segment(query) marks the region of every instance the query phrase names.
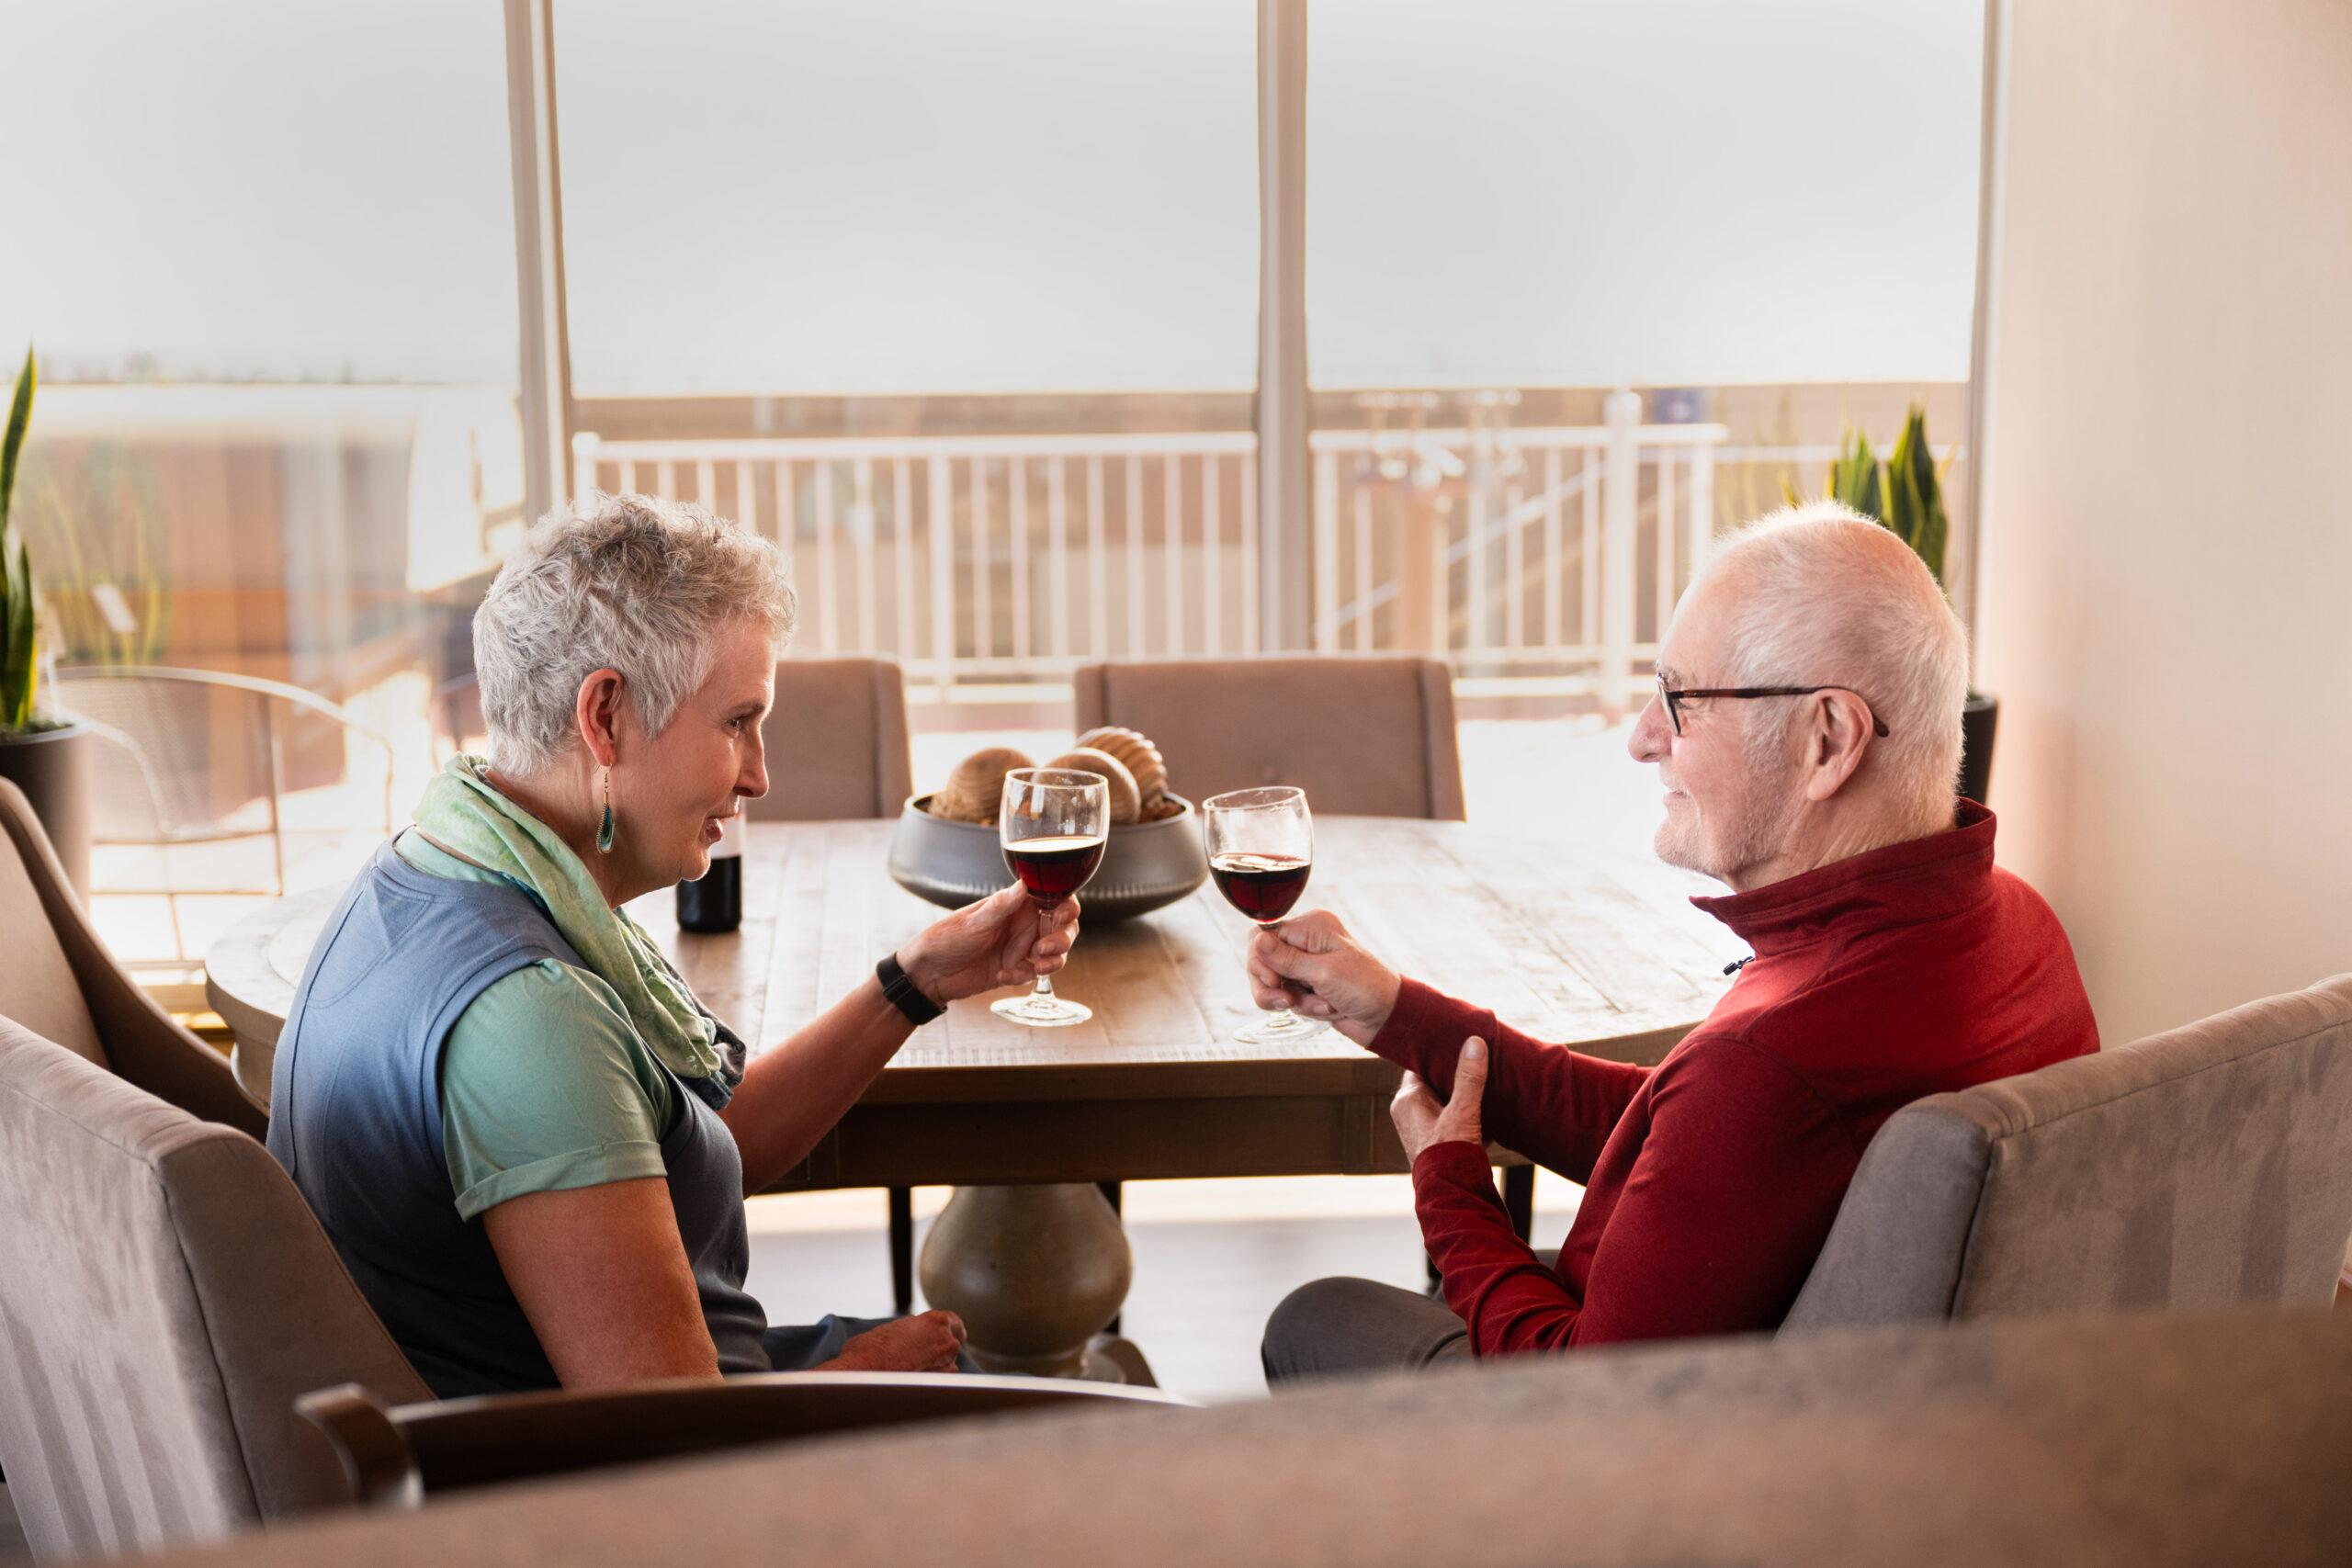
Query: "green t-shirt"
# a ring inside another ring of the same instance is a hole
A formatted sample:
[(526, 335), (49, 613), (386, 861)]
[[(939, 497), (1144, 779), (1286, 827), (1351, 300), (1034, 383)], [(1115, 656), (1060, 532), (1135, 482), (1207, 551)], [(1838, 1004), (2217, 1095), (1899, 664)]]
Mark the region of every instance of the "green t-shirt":
[[(667, 1175), (659, 1146), (681, 1110), (671, 1078), (636, 1032), (617, 995), (598, 976), (571, 964), (543, 959), (503, 976), (475, 997), (453, 1024), (443, 1052), (439, 1085), (447, 1166), (461, 1216), (469, 1220), (518, 1195)], [(518, 881), (451, 855), (410, 828), (395, 840), (394, 850), (407, 864), (431, 874), (531, 889)]]

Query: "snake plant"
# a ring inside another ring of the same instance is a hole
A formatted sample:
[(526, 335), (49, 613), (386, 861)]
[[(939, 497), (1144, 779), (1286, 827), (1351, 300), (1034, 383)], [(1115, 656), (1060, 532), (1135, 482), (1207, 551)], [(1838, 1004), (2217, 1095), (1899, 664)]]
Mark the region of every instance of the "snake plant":
[(9, 526), (9, 509), (19, 456), (28, 424), (36, 381), (34, 359), (29, 347), (16, 384), (0, 453), (0, 734), (18, 733), (44, 727), (33, 717), (38, 670), (33, 583), (27, 547)]
[(1941, 586), (1950, 524), (1927, 434), (1924, 406), (1916, 403), (1909, 409), (1902, 433), (1883, 461), (1861, 432), (1854, 432), (1830, 464), (1826, 496), (1883, 525), (1912, 548)]

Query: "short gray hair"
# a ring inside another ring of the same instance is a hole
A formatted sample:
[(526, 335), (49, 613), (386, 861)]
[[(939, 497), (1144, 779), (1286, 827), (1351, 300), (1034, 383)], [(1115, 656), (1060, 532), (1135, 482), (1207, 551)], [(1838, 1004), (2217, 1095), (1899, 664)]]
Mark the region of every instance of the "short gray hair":
[[(1713, 566), (1739, 572), (1742, 589), (1732, 621), (1732, 683), (1745, 685), (1845, 684), (1862, 695), (1890, 736), (1875, 744), (1922, 832), (1949, 825), (1962, 743), (1962, 716), (1968, 686), (1967, 633), (1924, 563), (1883, 525), (1836, 502), (1819, 502), (1767, 514), (1733, 536)], [(1763, 750), (1775, 747), (1786, 726), (1752, 715), (1750, 739)]]
[(772, 546), (701, 506), (646, 497), (591, 492), (569, 511), (554, 511), (531, 528), (493, 581), (473, 620), (473, 641), (481, 705), (495, 767), (521, 777), (537, 776), (574, 741), (577, 694), (586, 675), (606, 666), (620, 671), (641, 722), (657, 735), (711, 671), (718, 629), (733, 619), (763, 625), (781, 647), (795, 620), (794, 596)]

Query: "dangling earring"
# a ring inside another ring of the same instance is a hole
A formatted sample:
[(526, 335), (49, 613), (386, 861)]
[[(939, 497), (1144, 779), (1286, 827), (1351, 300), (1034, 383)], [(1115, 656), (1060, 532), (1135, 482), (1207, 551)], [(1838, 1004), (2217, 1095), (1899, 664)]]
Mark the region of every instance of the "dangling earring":
[(601, 823), (595, 844), (601, 852), (609, 853), (613, 848), (615, 836), (614, 818), (610, 799), (610, 772), (608, 768), (604, 771), (603, 783), (604, 806)]

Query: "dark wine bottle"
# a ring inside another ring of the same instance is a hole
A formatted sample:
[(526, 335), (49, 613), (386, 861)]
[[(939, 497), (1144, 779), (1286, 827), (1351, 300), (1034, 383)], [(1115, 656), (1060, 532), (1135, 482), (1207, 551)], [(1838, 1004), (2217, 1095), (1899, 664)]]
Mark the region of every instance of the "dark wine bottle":
[(735, 931), (741, 924), (743, 818), (740, 813), (723, 820), (720, 840), (712, 847), (708, 868), (703, 878), (676, 884), (676, 919), (680, 931), (706, 934)]

